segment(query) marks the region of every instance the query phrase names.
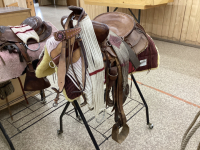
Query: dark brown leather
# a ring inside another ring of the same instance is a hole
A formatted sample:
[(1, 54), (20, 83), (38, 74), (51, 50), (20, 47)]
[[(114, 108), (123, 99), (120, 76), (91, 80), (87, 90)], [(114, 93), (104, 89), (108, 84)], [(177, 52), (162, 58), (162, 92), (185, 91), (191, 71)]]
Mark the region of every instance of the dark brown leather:
[(80, 96), (82, 94), (79, 92), (75, 92), (74, 94), (74, 91), (79, 91), (79, 89), (75, 86), (74, 85), (74, 84), (68, 76), (66, 74), (65, 79), (65, 83), (64, 87), (67, 95), (69, 97), (67, 98), (74, 99)]
[(69, 7), (70, 11), (71, 9), (74, 14), (79, 16), (77, 24), (78, 27), (80, 21), (83, 19), (85, 12), (83, 8), (75, 6), (69, 6), (68, 9)]
[(36, 16), (31, 16), (33, 17), (30, 17), (24, 20), (21, 24), (21, 25), (24, 24), (31, 26), (33, 29), (34, 30), (38, 33), (36, 34), (40, 34), (42, 31), (41, 32), (41, 27), (43, 23), (42, 19), (41, 18)]
[(96, 37), (98, 42), (101, 43), (106, 39), (109, 33), (109, 27), (105, 24), (99, 22), (93, 21), (92, 22), (93, 26)]
[(49, 87), (50, 87), (51, 84), (50, 83), (48, 79), (44, 77), (45, 78), (37, 78), (35, 74), (35, 72), (31, 72), (27, 69), (26, 73), (26, 77), (24, 85), (24, 91), (35, 91), (45, 89)]
[[(42, 21), (40, 17), (35, 16), (31, 16), (33, 17), (30, 17), (24, 20), (21, 24), (26, 24), (30, 26), (35, 30), (39, 37), (40, 41), (41, 42), (45, 40), (51, 35), (52, 31), (52, 27), (47, 24), (46, 22)], [(36, 41), (32, 39), (30, 39), (29, 41), (28, 39), (28, 44), (32, 44), (36, 43)]]
[(19, 43), (22, 42), (10, 28), (11, 27), (4, 26), (0, 26), (0, 45), (1, 45), (7, 42)]
[(136, 69), (140, 66), (140, 62), (136, 55), (132, 50), (130, 46), (124, 41), (122, 41), (126, 47), (129, 53), (129, 62), (131, 62), (133, 67)]

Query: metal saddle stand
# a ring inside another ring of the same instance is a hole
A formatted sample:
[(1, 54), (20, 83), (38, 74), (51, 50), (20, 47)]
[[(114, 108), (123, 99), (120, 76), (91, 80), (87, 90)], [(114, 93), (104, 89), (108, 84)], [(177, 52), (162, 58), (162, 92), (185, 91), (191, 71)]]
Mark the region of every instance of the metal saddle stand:
[[(76, 116), (79, 120), (83, 119), (82, 120), (87, 130), (94, 145), (96, 149), (96, 150), (100, 150), (99, 146), (96, 141), (96, 140), (93, 135), (88, 124), (82, 111), (81, 110), (81, 109), (77, 101), (75, 100), (73, 103), (75, 104), (75, 109), (74, 107), (76, 115)], [(147, 124), (149, 128), (149, 129), (153, 129), (154, 125), (153, 124), (149, 122), (149, 115), (148, 106), (139, 87), (133, 75), (131, 74), (132, 81), (133, 81), (140, 96), (146, 109), (146, 116)], [(62, 119), (65, 114), (65, 113), (67, 109), (70, 104), (70, 102), (67, 102), (66, 105), (63, 110), (60, 116), (60, 129), (57, 131), (58, 135), (62, 133), (63, 133), (63, 124)], [(80, 117), (79, 115), (80, 113)]]

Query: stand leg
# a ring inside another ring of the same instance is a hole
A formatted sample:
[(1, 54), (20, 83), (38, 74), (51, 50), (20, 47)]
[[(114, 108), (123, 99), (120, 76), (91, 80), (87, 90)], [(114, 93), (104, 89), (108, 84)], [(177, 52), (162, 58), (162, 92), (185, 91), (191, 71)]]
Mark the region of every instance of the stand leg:
[(58, 130), (58, 134), (59, 134), (63, 133), (63, 126), (62, 119), (67, 109), (70, 104), (70, 102), (67, 102), (67, 103), (62, 112), (60, 116), (60, 130)]
[(107, 12), (109, 12), (109, 6), (107, 6)]
[(134, 83), (141, 98), (143, 102), (146, 109), (146, 114), (147, 124), (151, 130), (153, 127), (153, 123), (152, 125), (149, 121), (149, 115), (148, 106), (143, 96), (142, 92), (141, 92), (139, 87), (132, 73), (131, 76), (131, 77)]
[(21, 89), (23, 93), (26, 103), (29, 104), (28, 100), (27, 99), (26, 95), (24, 91), (24, 89), (22, 85), (21, 79), (18, 77), (19, 82), (21, 87)]
[(15, 149), (12, 143), (5, 130), (3, 127), (3, 126), (0, 121), (0, 128), (6, 139), (10, 146), (11, 150), (15, 150)]
[(80, 115), (87, 130), (90, 136), (90, 138), (91, 138), (94, 145), (96, 149), (96, 150), (100, 150), (98, 145), (97, 144), (97, 143), (89, 127), (89, 125), (88, 125), (86, 120), (81, 110), (77, 101), (75, 99), (74, 103), (76, 107), (76, 108), (78, 111)]
[(40, 90), (41, 99), (41, 103), (44, 104), (46, 103), (46, 99), (44, 89), (42, 90)]
[(76, 117), (79, 121), (81, 121), (81, 117), (79, 115), (76, 107), (73, 109), (75, 109)]

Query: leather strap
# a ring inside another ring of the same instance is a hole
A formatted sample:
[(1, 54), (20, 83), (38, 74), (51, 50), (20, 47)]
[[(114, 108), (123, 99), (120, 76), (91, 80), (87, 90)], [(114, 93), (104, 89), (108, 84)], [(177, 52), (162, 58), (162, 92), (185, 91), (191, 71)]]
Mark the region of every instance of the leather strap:
[(34, 68), (33, 68), (31, 60), (27, 52), (27, 50), (24, 45), (21, 44), (23, 43), (15, 43), (21, 52), (27, 64), (28, 68), (30, 72), (34, 72)]
[(138, 58), (129, 45), (123, 40), (122, 41), (126, 47), (129, 53), (129, 60), (132, 64), (133, 67), (134, 65), (135, 70), (140, 66), (140, 62)]
[[(66, 40), (63, 40), (62, 44), (61, 55), (59, 61), (58, 71), (57, 74), (58, 78), (58, 82), (59, 92), (62, 92), (65, 82), (65, 79), (66, 69), (67, 71), (66, 66), (66, 58), (65, 60), (66, 52)], [(73, 13), (71, 13), (67, 19), (67, 20), (65, 24), (65, 30), (68, 29), (68, 26), (72, 16), (73, 16)], [(68, 41), (69, 54), (70, 54), (71, 47), (70, 42), (70, 38)], [(68, 59), (68, 63), (70, 60), (71, 59)], [(67, 55), (69, 56), (71, 55)]]
[[(115, 92), (112, 92), (116, 95), (113, 95), (113, 98), (115, 98), (115, 108), (114, 106), (115, 112), (115, 119), (116, 123), (113, 125), (112, 132), (112, 137), (116, 142), (121, 143), (125, 140), (128, 135), (129, 131), (129, 128), (127, 124), (126, 123), (126, 117), (123, 108), (123, 85), (122, 80), (123, 80), (121, 68), (119, 61), (116, 58), (116, 62), (118, 70), (118, 78), (117, 85), (115, 87)], [(119, 132), (119, 127), (122, 127), (122, 129), (120, 133)]]

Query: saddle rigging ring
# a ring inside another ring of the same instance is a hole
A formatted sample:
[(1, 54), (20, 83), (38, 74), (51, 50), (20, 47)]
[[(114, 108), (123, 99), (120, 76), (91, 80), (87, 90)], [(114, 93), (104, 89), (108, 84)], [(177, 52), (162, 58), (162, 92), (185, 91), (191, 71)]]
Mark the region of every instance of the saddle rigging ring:
[(40, 49), (40, 43), (38, 43), (38, 48), (34, 50), (29, 48), (27, 44), (24, 44), (26, 48), (32, 51), (36, 51)]

